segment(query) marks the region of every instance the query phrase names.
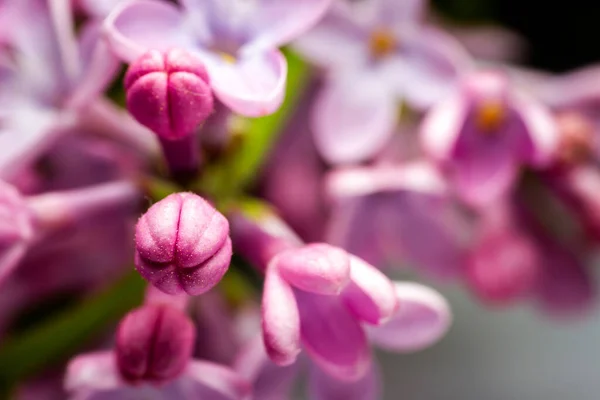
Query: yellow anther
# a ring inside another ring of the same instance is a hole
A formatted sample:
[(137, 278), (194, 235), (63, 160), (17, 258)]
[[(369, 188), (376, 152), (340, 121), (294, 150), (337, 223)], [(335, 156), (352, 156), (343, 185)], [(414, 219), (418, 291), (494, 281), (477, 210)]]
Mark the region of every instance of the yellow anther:
[(485, 133), (495, 133), (504, 121), (506, 116), (506, 111), (504, 105), (498, 101), (488, 101), (479, 106), (476, 112), (476, 123), (479, 130)]
[(219, 54), (222, 60), (226, 62), (228, 64), (235, 64), (237, 60), (235, 56), (225, 52), (219, 52)]
[(388, 29), (375, 29), (371, 34), (369, 42), (369, 45), (371, 53), (374, 58), (382, 58), (392, 53), (396, 49), (398, 42), (393, 32)]

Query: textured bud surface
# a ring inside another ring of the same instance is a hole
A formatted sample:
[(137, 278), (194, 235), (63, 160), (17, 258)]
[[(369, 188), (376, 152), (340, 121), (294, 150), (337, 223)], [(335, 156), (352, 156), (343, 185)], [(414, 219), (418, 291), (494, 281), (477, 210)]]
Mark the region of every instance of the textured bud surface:
[(181, 139), (193, 133), (199, 125), (203, 123), (213, 111), (213, 98), (209, 83), (209, 78), (201, 61), (190, 53), (180, 49), (173, 49), (163, 53), (157, 50), (153, 50), (146, 53), (129, 66), (125, 79), (125, 86), (127, 93), (127, 107), (131, 114), (141, 123), (157, 134), (161, 139), (170, 140)]
[(117, 333), (116, 354), (119, 371), (124, 379), (131, 382), (148, 381), (156, 383), (161, 383), (175, 378), (184, 370), (191, 358), (196, 333), (193, 325), (189, 318), (181, 311), (167, 305), (147, 305), (129, 313), (120, 323)]
[(200, 196), (190, 193), (175, 193), (153, 205), (139, 220), (136, 229), (136, 251), (135, 264), (141, 275), (161, 290), (170, 294), (186, 293), (196, 295), (206, 292), (219, 282), (228, 268), (232, 252), (228, 220)]

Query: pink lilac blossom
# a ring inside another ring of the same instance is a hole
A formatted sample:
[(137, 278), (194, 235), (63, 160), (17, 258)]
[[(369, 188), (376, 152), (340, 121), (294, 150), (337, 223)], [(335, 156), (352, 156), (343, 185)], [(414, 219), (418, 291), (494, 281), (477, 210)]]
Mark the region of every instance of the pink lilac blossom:
[(132, 62), (149, 49), (166, 50), (175, 47), (183, 48), (197, 55), (204, 63), (210, 76), (211, 86), (219, 100), (236, 112), (250, 116), (259, 116), (273, 113), (282, 104), (287, 72), (287, 62), (277, 47), (284, 45), (302, 34), (318, 21), (330, 5), (331, 0), (304, 0), (296, 2), (267, 0), (251, 2), (212, 0), (206, 1), (186, 0), (178, 7), (166, 1), (150, 0), (126, 2), (114, 10), (105, 21), (105, 32), (112, 51), (125, 61)]
[(422, 22), (427, 2), (420, 0), (379, 0), (362, 2), (338, 1), (326, 17), (311, 31), (294, 42), (294, 48), (310, 60), (326, 69), (326, 83), (315, 101), (311, 118), (316, 147), (328, 162), (336, 164), (356, 163), (372, 157), (388, 143), (393, 134), (398, 118), (400, 102), (404, 100), (415, 107), (425, 109), (434, 104), (454, 87), (458, 78), (471, 69), (471, 60), (457, 41), (443, 32)]

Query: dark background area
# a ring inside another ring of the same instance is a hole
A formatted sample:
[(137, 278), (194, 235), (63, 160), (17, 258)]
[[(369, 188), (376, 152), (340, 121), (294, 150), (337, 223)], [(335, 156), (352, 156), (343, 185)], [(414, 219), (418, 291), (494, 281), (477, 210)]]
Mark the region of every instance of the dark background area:
[(528, 40), (529, 48), (528, 64), (535, 67), (557, 72), (563, 72), (571, 69), (600, 61), (600, 1), (590, 0), (432, 0), (434, 6), (445, 15), (458, 21), (471, 22), (487, 22), (492, 21), (514, 30)]

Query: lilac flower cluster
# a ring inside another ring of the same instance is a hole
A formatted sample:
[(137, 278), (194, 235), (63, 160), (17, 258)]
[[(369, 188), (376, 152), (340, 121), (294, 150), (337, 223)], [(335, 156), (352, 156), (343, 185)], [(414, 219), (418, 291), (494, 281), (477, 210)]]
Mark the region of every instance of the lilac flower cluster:
[[(409, 265), (426, 279), (462, 281), (481, 301), (498, 306), (531, 299), (547, 314), (559, 316), (586, 313), (593, 305), (597, 292), (587, 264), (600, 240), (600, 171), (597, 167), (600, 91), (598, 66), (559, 76), (515, 67), (514, 37), (501, 31), (443, 27), (424, 0), (0, 0), (0, 336), (9, 337), (12, 324), (27, 308), (68, 292), (82, 299), (134, 268), (147, 284), (143, 303), (122, 317), (116, 329), (102, 337), (105, 349), (74, 355), (61, 375), (57, 398), (88, 399), (287, 399), (303, 373), (309, 398), (375, 400), (383, 394), (373, 347), (400, 353), (422, 350), (440, 341), (451, 325), (450, 307), (438, 292), (419, 283), (394, 281), (385, 274), (393, 266)], [(274, 148), (252, 136), (248, 124), (281, 116)], [(293, 72), (291, 58), (308, 70), (304, 83), (285, 93)], [(262, 169), (244, 163), (239, 149), (261, 152)], [(235, 163), (255, 178), (254, 185), (236, 182)]]

